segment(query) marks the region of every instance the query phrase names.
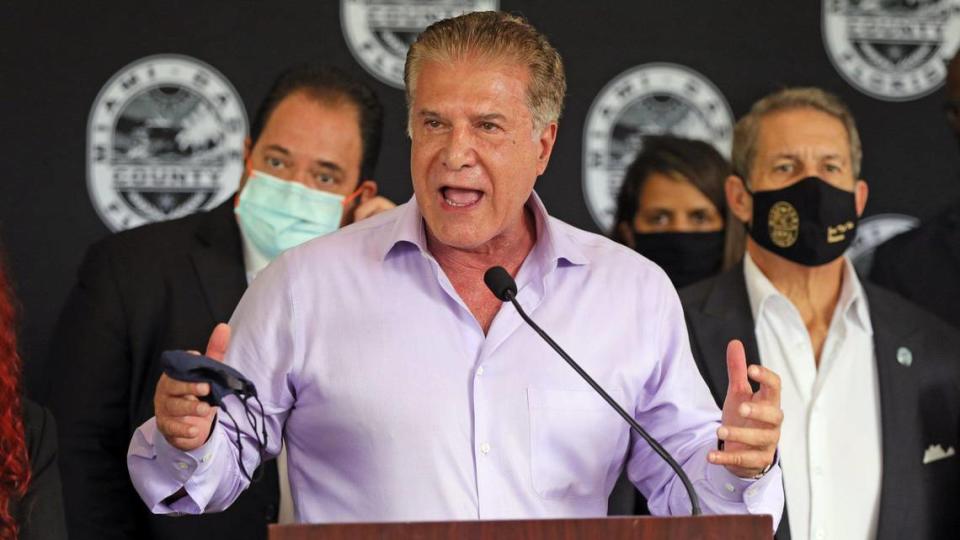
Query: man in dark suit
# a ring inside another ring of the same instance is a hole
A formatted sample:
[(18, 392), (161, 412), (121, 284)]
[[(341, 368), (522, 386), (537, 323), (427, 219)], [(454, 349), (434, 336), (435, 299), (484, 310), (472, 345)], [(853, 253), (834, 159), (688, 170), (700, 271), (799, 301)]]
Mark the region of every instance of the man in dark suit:
[[(908, 298), (960, 329), (960, 241), (960, 200), (955, 200), (938, 215), (918, 228), (899, 235), (877, 248), (870, 277), (876, 283)], [(947, 67), (945, 111), (949, 125), (960, 144), (960, 50)]]
[(851, 112), (835, 97), (817, 89), (787, 89), (761, 99), (735, 127), (732, 176), (727, 180), (726, 195), (733, 213), (749, 227), (747, 251), (741, 266), (681, 291), (694, 357), (718, 404), (729, 390), (725, 363), (717, 348), (731, 339), (742, 339), (750, 362), (760, 363), (781, 375), (784, 418), (779, 449), (786, 496), (786, 509), (777, 534), (778, 539), (944, 538), (957, 533), (960, 498), (960, 464), (955, 454), (960, 445), (960, 337), (952, 328), (899, 297), (859, 279), (843, 253), (853, 238), (857, 220), (866, 205), (868, 187), (859, 177), (861, 149)]
[(254, 275), (282, 250), (324, 232), (392, 207), (393, 203), (376, 195), (377, 185), (371, 179), (379, 150), (383, 109), (372, 91), (343, 72), (332, 68), (305, 66), (288, 70), (277, 79), (257, 113), (245, 151), (246, 170), (236, 197), (208, 212), (119, 233), (91, 246), (82, 264), (77, 283), (64, 308), (53, 339), (50, 404), (58, 421), (65, 502), (71, 539), (137, 538), (196, 538), (265, 539), (267, 523), (277, 521), (279, 509), (278, 474), (275, 463), (265, 465), (264, 477), (223, 514), (176, 518), (151, 515), (133, 489), (126, 468), (126, 448), (134, 429), (154, 414), (152, 398), (161, 370), (159, 355), (167, 349), (202, 349), (214, 325), (228, 319)]

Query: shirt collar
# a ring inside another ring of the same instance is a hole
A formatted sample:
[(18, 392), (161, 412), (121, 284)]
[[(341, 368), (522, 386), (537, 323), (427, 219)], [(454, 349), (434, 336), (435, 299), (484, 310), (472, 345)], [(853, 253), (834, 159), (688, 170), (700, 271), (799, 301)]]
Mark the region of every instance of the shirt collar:
[[(536, 244), (529, 257), (536, 258), (538, 264), (550, 268), (554, 267), (562, 261), (575, 265), (589, 264), (589, 260), (580, 248), (563, 229), (565, 225), (551, 218), (536, 192), (532, 192), (525, 206), (532, 211), (535, 219), (537, 234)], [(415, 247), (425, 254), (429, 254), (423, 218), (414, 195), (409, 201), (398, 208), (399, 214), (389, 235), (384, 235), (379, 251), (382, 261), (405, 246)]]
[[(845, 321), (852, 322), (868, 335), (872, 335), (873, 331), (869, 313), (869, 309), (863, 287), (850, 260), (844, 257), (844, 265), (841, 289), (835, 314), (842, 313)], [(759, 268), (747, 252), (744, 256), (744, 275), (751, 309), (755, 323), (760, 320), (760, 316), (771, 303), (782, 301), (792, 306), (788, 298), (781, 294)]]

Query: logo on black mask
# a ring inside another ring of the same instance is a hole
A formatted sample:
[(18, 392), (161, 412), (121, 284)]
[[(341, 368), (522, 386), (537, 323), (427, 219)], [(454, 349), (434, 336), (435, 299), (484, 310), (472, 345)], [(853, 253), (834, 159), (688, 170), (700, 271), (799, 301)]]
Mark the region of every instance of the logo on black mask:
[(768, 224), (771, 241), (780, 248), (789, 248), (796, 242), (799, 232), (799, 215), (796, 209), (789, 203), (785, 201), (778, 201), (771, 209), (768, 215)]
[(752, 192), (753, 200), (753, 217), (749, 232), (754, 241), (768, 250), (796, 263), (808, 266), (818, 266), (829, 263), (842, 255), (855, 238), (857, 219), (854, 193), (834, 187), (818, 177), (808, 177), (782, 189)]

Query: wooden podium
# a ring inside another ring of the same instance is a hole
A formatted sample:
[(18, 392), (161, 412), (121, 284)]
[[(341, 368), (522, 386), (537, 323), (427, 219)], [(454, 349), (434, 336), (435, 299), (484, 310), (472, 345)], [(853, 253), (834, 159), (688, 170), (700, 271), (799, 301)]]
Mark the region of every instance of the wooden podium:
[(591, 519), (563, 519), (541, 520), (432, 522), (406, 523), (370, 523), (314, 525), (269, 525), (269, 540), (515, 540), (573, 540), (577, 539), (594, 540), (663, 539), (738, 540), (771, 539), (773, 535), (772, 516), (702, 516), (673, 518), (639, 517), (615, 517)]

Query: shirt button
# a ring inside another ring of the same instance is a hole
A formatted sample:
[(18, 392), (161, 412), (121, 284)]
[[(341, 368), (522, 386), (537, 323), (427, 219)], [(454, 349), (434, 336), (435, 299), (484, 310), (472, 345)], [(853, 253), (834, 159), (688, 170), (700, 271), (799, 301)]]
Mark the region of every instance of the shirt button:
[(477, 368), (476, 373), (477, 376), (482, 376), (484, 372), (484, 368), (485, 367), (481, 366)]
[(732, 493), (733, 492), (735, 491), (735, 487), (730, 483), (726, 483), (724, 487), (727, 491)]
[(749, 488), (745, 493), (745, 494), (747, 498), (751, 498), (756, 495), (756, 488)]
[(212, 457), (212, 453), (207, 453), (201, 458), (201, 462), (204, 463), (208, 462), (211, 458)]
[(818, 466), (815, 466), (813, 470), (814, 474), (818, 476), (822, 476), (823, 475), (823, 471), (822, 467)]
[(480, 452), (485, 455), (489, 453), (491, 449), (491, 448), (490, 444), (485, 442), (480, 445)]
[(176, 467), (181, 470), (185, 470), (188, 468), (188, 464), (186, 462), (180, 461), (181, 462), (176, 462)]

